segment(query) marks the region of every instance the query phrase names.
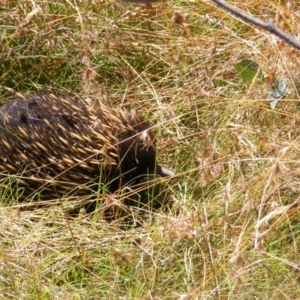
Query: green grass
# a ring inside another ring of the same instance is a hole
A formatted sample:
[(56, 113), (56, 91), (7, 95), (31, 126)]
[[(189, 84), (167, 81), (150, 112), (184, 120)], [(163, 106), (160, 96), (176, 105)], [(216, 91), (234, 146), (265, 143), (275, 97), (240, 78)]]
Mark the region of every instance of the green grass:
[[(145, 11), (144, 6), (112, 1), (57, 1), (50, 3), (43, 1), (4, 1), (0, 9), (0, 103), (4, 103), (14, 98), (16, 92), (24, 94), (45, 89), (70, 92), (127, 108), (137, 108), (140, 114), (151, 121), (158, 143), (159, 163), (176, 171), (176, 177), (166, 185), (173, 207), (144, 215), (132, 213), (141, 226), (121, 230), (118, 221), (106, 222), (103, 217), (103, 208), (99, 207), (94, 215), (80, 215), (73, 219), (67, 218), (61, 204), (67, 209), (83, 199), (64, 199), (54, 205), (38, 207), (34, 210), (23, 210), (12, 193), (9, 203), (3, 203), (7, 190), (1, 193), (0, 246), (0, 299), (251, 299), (295, 299), (299, 297), (299, 249), (300, 239), (299, 214), (299, 109), (298, 80), (299, 52), (265, 32), (244, 23), (207, 1), (171, 1), (154, 3), (152, 11)], [(250, 1), (234, 1), (236, 6), (265, 20), (274, 18), (277, 26), (296, 37), (300, 25), (296, 3), (290, 1), (290, 8), (284, 6), (282, 1)], [(246, 59), (256, 62), (264, 77), (263, 82), (259, 76), (250, 84), (245, 83), (235, 71), (236, 64)], [(289, 85), (289, 92), (273, 111), (266, 99), (272, 82), (281, 78)], [(99, 202), (111, 203), (116, 200), (110, 195), (99, 195)], [(34, 5), (42, 7), (37, 13), (29, 15), (35, 9)]]

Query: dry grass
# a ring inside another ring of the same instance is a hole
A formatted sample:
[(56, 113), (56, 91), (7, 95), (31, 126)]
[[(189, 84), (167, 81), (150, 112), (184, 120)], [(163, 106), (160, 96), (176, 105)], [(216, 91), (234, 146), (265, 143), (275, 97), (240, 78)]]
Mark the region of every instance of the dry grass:
[[(55, 91), (64, 89), (85, 96), (93, 96), (113, 104), (128, 107), (137, 107), (141, 114), (150, 119), (158, 137), (159, 161), (176, 171), (177, 177), (169, 186), (174, 203), (171, 211), (151, 214), (141, 227), (121, 230), (116, 222), (106, 223), (99, 214), (69, 220), (59, 205), (23, 211), (14, 206), (2, 205), (0, 225), (0, 299), (267, 299), (295, 299), (299, 297), (299, 260), (300, 228), (298, 224), (299, 210), (299, 121), (298, 68), (300, 61), (300, 53), (265, 32), (246, 24), (216, 7), (208, 0), (188, 1), (171, 0), (154, 4), (152, 11), (144, 11), (142, 5), (123, 4), (118, 1), (39, 1), (19, 1), (2, 1), (0, 12), (0, 101), (4, 102), (13, 97), (12, 89), (22, 93), (50, 88)], [(297, 38), (300, 21), (297, 1), (289, 1), (289, 8), (277, 1), (234, 1), (236, 6), (265, 20), (273, 18), (279, 27)], [(264, 82), (257, 76), (251, 84), (244, 83), (235, 71), (235, 65), (243, 59), (250, 59), (256, 62), (264, 76)], [(282, 79), (289, 85), (289, 91), (273, 111), (266, 99), (272, 81)]]

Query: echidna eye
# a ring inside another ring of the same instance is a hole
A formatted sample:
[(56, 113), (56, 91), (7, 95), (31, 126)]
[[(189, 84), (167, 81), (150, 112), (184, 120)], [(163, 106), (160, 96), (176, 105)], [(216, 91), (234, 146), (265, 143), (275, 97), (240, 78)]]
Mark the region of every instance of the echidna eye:
[(22, 123), (26, 123), (27, 125), (28, 121), (27, 115), (26, 115), (22, 113), (20, 116), (20, 122)]

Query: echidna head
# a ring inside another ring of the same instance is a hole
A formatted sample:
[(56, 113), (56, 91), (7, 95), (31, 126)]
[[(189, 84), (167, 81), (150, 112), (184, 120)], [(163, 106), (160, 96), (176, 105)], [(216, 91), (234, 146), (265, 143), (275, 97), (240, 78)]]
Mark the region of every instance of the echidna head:
[(140, 134), (137, 139), (136, 146), (134, 153), (135, 157), (135, 160), (137, 164), (136, 175), (158, 175), (162, 177), (170, 177), (174, 175), (172, 171), (160, 166), (157, 162), (156, 157), (156, 150), (155, 141), (151, 131), (149, 128), (143, 130)]

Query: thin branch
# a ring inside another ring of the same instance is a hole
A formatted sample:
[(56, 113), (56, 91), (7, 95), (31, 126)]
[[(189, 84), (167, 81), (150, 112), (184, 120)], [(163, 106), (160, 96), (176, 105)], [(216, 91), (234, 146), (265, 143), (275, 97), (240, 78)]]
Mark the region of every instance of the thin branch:
[(221, 0), (211, 0), (215, 3), (230, 12), (246, 21), (258, 26), (266, 30), (275, 35), (297, 49), (300, 50), (300, 43), (294, 39), (289, 35), (282, 31), (273, 24), (275, 23), (271, 19), (267, 22), (263, 22), (261, 19), (255, 18), (241, 10), (236, 8)]

